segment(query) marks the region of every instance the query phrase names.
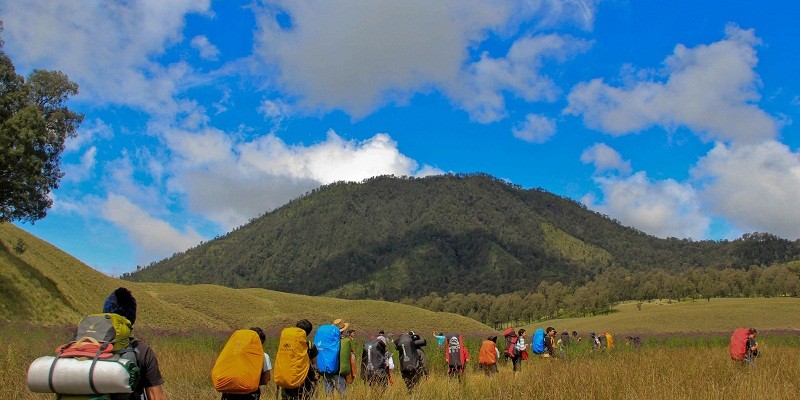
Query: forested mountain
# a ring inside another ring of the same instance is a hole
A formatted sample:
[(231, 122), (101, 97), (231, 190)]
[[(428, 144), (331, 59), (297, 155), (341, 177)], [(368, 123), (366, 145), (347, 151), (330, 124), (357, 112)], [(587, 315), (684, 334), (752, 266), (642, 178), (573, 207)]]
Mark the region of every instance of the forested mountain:
[(234, 287), (258, 287), (303, 294), (324, 294), (348, 298), (375, 298), (391, 300), (422, 297), (434, 293), (485, 293), (495, 295), (520, 291), (532, 292), (543, 281), (577, 287), (594, 280), (606, 269), (641, 272), (657, 269), (676, 274), (695, 268), (739, 269), (795, 260), (800, 256), (800, 244), (767, 234), (755, 233), (734, 241), (693, 241), (682, 239), (660, 239), (623, 225), (574, 201), (537, 189), (526, 190), (484, 174), (435, 176), (423, 178), (376, 177), (360, 183), (336, 183), (319, 188), (216, 239), (124, 276), (129, 280), (186, 283), (214, 283)]

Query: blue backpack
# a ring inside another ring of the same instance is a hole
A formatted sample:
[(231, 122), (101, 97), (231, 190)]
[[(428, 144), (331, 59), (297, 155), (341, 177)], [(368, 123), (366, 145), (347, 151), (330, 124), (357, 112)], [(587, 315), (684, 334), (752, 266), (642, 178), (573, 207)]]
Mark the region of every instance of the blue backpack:
[(538, 328), (535, 332), (533, 336), (532, 343), (531, 345), (533, 353), (538, 354), (543, 354), (545, 351), (545, 343), (544, 339), (545, 335), (545, 332), (543, 328)]
[(319, 352), (316, 359), (318, 369), (321, 373), (332, 374), (338, 374), (339, 370), (340, 345), (340, 332), (337, 326), (331, 324), (327, 324), (319, 327), (314, 335), (313, 342)]

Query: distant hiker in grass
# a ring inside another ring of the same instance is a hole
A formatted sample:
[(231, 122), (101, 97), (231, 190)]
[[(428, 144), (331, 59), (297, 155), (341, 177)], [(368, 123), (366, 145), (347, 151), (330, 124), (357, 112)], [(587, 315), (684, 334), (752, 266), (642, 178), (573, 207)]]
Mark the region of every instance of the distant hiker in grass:
[(555, 357), (556, 346), (555, 339), (556, 330), (552, 327), (547, 327), (545, 331), (544, 343), (545, 351), (542, 356), (548, 358)]
[(355, 346), (353, 341), (355, 337), (355, 330), (350, 329), (343, 333), (341, 343), (342, 341), (340, 359), (340, 374), (345, 378), (345, 385), (348, 385), (354, 381), (356, 369)]
[(519, 372), (521, 369), (521, 362), (525, 359), (527, 359), (527, 353), (525, 339), (525, 329), (519, 329), (516, 342), (514, 346), (514, 353), (512, 357), (513, 372)]
[[(258, 381), (259, 386), (266, 385), (270, 379), (270, 371), (273, 369), (270, 357), (267, 353), (263, 353), (263, 362), (261, 368), (259, 382)], [(241, 394), (223, 393), (221, 396), (221, 400), (259, 400), (261, 396), (261, 391), (260, 387), (256, 391), (246, 394)], [(263, 346), (266, 339), (266, 336), (262, 329), (258, 327), (253, 327), (248, 330), (256, 332), (260, 341), (262, 347), (261, 351), (263, 351)]]
[(576, 343), (580, 343), (582, 341), (582, 337), (579, 335), (577, 331), (572, 331), (572, 336), (574, 340), (575, 338)]
[[(165, 400), (166, 398), (162, 387), (164, 380), (161, 374), (158, 361), (155, 353), (150, 346), (142, 341), (130, 336), (130, 346), (135, 349), (136, 360), (139, 368), (139, 381), (132, 394), (121, 397), (111, 396), (112, 399), (122, 398), (127, 399), (136, 399), (145, 398), (149, 400)], [(108, 296), (104, 303), (102, 312), (118, 314), (128, 319), (133, 326), (136, 319), (137, 303), (131, 292), (126, 288), (120, 287)]]
[(757, 334), (757, 330), (754, 328), (749, 328), (748, 333), (746, 345), (746, 352), (744, 360), (744, 363), (748, 365), (754, 365), (755, 359), (758, 355), (758, 344), (755, 338)]
[[(326, 395), (332, 395), (335, 390), (342, 394), (346, 392), (346, 381), (345, 376), (351, 372), (350, 361), (350, 344), (349, 339), (344, 338), (345, 332), (350, 324), (340, 319), (336, 319), (330, 324), (323, 325), (317, 328), (313, 342), (318, 351), (317, 360), (317, 365)], [(343, 345), (347, 345), (346, 349)]]
[(497, 365), (497, 361), (500, 356), (499, 351), (496, 345), (497, 340), (497, 336), (492, 336), (483, 341), (479, 353), (479, 365), (481, 369), (488, 376), (498, 372)]
[(437, 346), (439, 347), (443, 347), (445, 343), (446, 337), (444, 333), (440, 331), (434, 331), (433, 333), (437, 341)]
[(591, 332), (590, 334), (590, 338), (592, 342), (592, 349), (596, 351), (601, 349), (602, 345), (600, 339), (595, 333), (596, 332)]
[(306, 318), (298, 321), (294, 327), (287, 328), (282, 331), (275, 363), (275, 377), (276, 385), (280, 387), (281, 399), (298, 399), (305, 400), (313, 398), (316, 387), (317, 378), (316, 369), (316, 359), (318, 351), (314, 344), (308, 341), (308, 336), (314, 327)]
[(392, 364), (391, 355), (388, 351), (388, 341), (384, 335), (384, 331), (382, 329), (377, 336), (366, 341), (362, 352), (361, 365), (361, 376), (367, 385), (380, 388), (385, 388), (390, 383), (390, 361)]
[(457, 333), (449, 333), (447, 337), (445, 353), (445, 360), (448, 365), (448, 374), (451, 378), (456, 376), (460, 382), (464, 375), (469, 358), (469, 353), (461, 334)]

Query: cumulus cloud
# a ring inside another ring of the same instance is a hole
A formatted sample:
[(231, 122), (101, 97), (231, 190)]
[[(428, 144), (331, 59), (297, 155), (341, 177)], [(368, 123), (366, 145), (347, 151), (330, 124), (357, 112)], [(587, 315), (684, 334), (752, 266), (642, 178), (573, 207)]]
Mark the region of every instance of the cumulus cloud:
[(630, 83), (622, 87), (611, 86), (601, 79), (580, 83), (574, 87), (568, 97), (569, 105), (565, 112), (575, 115), (581, 115), (589, 127), (617, 135), (640, 131), (655, 126), (671, 129), (679, 127), (687, 127), (708, 140), (752, 142), (774, 138), (779, 127), (777, 120), (758, 107), (760, 80), (754, 69), (758, 61), (755, 48), (760, 42), (753, 30), (745, 30), (730, 24), (725, 31), (725, 39), (708, 45), (701, 45), (694, 48), (678, 45), (665, 61), (662, 73), (663, 80), (635, 77), (629, 77)]
[(597, 143), (586, 149), (581, 155), (580, 160), (585, 164), (593, 164), (595, 168), (595, 173), (602, 173), (608, 171), (617, 171), (626, 176), (632, 172), (630, 161), (622, 159), (621, 155), (613, 148), (604, 143)]
[(210, 42), (206, 36), (202, 35), (198, 35), (193, 38), (190, 43), (192, 47), (196, 49), (202, 59), (209, 60), (217, 60), (219, 56), (220, 52), (218, 48)]
[(304, 193), (321, 185), (341, 181), (358, 181), (378, 175), (418, 176), (440, 173), (438, 169), (425, 165), (420, 168), (417, 162), (399, 152), (397, 145), (387, 134), (378, 134), (364, 141), (347, 141), (330, 130), (325, 141), (307, 146), (287, 144), (275, 135), (268, 135), (248, 141), (234, 141), (221, 130), (209, 129), (201, 132), (174, 130), (167, 135), (167, 143), (173, 158), (169, 167), (171, 174), (168, 187), (183, 194), (191, 210), (227, 228), (235, 227), (254, 217), (271, 210)]
[(181, 112), (192, 104), (173, 100), (182, 83), (192, 75), (191, 69), (184, 63), (162, 66), (153, 60), (167, 48), (182, 39), (181, 33), (187, 13), (206, 13), (210, 6), (210, 0), (177, 0), (166, 3), (157, 1), (131, 2), (111, 2), (99, 0), (74, 2), (55, 2), (48, 0), (3, 2), (3, 18), (5, 26), (6, 49), (13, 57), (18, 67), (25, 69), (44, 68), (61, 70), (80, 85), (81, 93), (79, 97), (99, 104), (110, 103), (129, 106), (158, 114)]
[(533, 143), (543, 143), (550, 139), (556, 132), (556, 124), (554, 120), (541, 115), (533, 114), (528, 114), (524, 122), (514, 128), (512, 132), (514, 136), (525, 141)]
[(793, 151), (785, 145), (776, 141), (769, 141), (757, 144), (729, 145), (719, 143), (700, 161), (691, 173), (703, 182), (703, 195), (717, 214), (722, 215), (743, 231), (766, 231), (792, 240), (800, 237), (800, 213), (795, 205), (800, 197), (800, 153)]
[(592, 195), (583, 196), (582, 202), (592, 209), (615, 218), (625, 225), (634, 227), (650, 234), (660, 237), (705, 238), (709, 231), (711, 220), (701, 211), (700, 200), (696, 191), (688, 184), (680, 183), (672, 179), (654, 181), (648, 178), (646, 172), (639, 172), (627, 177), (612, 176), (606, 177), (594, 177), (604, 195), (601, 203)]
[(204, 238), (191, 228), (180, 230), (176, 229), (168, 222), (153, 216), (124, 196), (110, 193), (102, 207), (101, 211), (104, 218), (110, 221), (124, 230), (136, 245), (139, 253), (137, 257), (140, 264), (155, 259), (163, 258), (177, 251), (184, 250), (198, 244)]
[[(596, 1), (567, 1), (578, 8), (557, 6), (561, 1), (520, 2), (512, 0), (444, 0), (440, 1), (414, 0), (395, 2), (360, 0), (346, 0), (334, 3), (317, 0), (268, 1), (258, 13), (257, 55), (279, 71), (278, 85), (287, 93), (298, 98), (305, 108), (326, 110), (341, 109), (358, 118), (389, 102), (402, 104), (416, 93), (440, 90), (452, 97), (479, 121), (493, 121), (503, 116), (499, 92), (504, 90), (527, 100), (551, 99), (554, 91), (552, 81), (538, 74), (537, 62), (553, 48), (556, 36), (547, 34), (544, 39), (526, 38), (516, 44), (506, 59), (495, 59), (485, 54), (473, 65), (469, 65), (470, 51), (490, 33), (505, 35), (515, 31), (515, 26), (530, 18), (561, 20), (573, 18), (575, 9), (584, 10), (577, 18), (583, 21), (593, 21)], [(483, 97), (474, 101), (476, 94)]]
[(528, 36), (515, 41), (504, 58), (492, 58), (485, 52), (479, 60), (469, 65), (455, 81), (446, 83), (448, 94), (467, 111), (474, 120), (484, 123), (498, 121), (506, 116), (506, 95), (511, 95), (529, 102), (542, 101), (552, 102), (557, 99), (561, 92), (552, 79), (539, 73), (546, 59), (564, 60), (570, 56), (588, 49), (591, 44), (587, 41), (568, 36), (548, 35)]

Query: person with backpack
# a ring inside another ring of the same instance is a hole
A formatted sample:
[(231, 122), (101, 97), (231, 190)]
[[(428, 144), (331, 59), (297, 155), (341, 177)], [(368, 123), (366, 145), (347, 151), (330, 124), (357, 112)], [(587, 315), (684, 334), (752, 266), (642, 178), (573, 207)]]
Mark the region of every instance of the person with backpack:
[(600, 338), (594, 333), (596, 332), (590, 332), (590, 338), (592, 342), (592, 347), (594, 351), (597, 351), (603, 348)]
[(410, 332), (401, 334), (394, 342), (400, 362), (401, 374), (409, 394), (413, 388), (427, 372), (426, 362), (422, 348), (427, 345), (427, 341), (411, 330)]
[(447, 335), (445, 354), (445, 360), (448, 365), (448, 374), (451, 378), (456, 377), (461, 381), (466, 370), (466, 366), (469, 360), (469, 353), (462, 336), (457, 333), (452, 333)]
[(757, 334), (757, 330), (754, 328), (749, 328), (746, 343), (746, 351), (744, 359), (744, 363), (751, 366), (755, 364), (755, 359), (758, 355), (758, 344), (755, 338)]
[[(153, 400), (165, 400), (166, 398), (163, 388), (164, 379), (161, 374), (157, 357), (152, 348), (144, 342), (131, 336), (129, 345), (133, 350), (139, 371), (139, 380), (131, 394), (108, 396), (113, 400), (138, 400), (142, 399)], [(101, 312), (121, 315), (129, 320), (132, 327), (136, 320), (137, 304), (136, 300), (130, 291), (124, 287), (119, 287), (106, 298)]]
[(497, 336), (492, 336), (483, 341), (479, 353), (479, 365), (481, 369), (488, 376), (498, 372), (497, 365), (497, 361), (500, 357), (499, 351), (496, 346)]
[(442, 347), (444, 347), (446, 337), (444, 333), (440, 331), (434, 331), (433, 334), (437, 341), (437, 346), (441, 348)]
[(523, 359), (527, 359), (527, 353), (525, 339), (525, 329), (520, 328), (517, 334), (517, 339), (514, 345), (514, 348), (512, 358), (513, 371), (516, 373), (521, 370), (521, 363)]
[(350, 329), (342, 334), (340, 360), (340, 367), (339, 374), (345, 379), (345, 387), (353, 382), (355, 378), (355, 367), (356, 363), (354, 346), (355, 330)]
[(274, 371), (276, 386), (280, 387), (281, 398), (285, 400), (305, 400), (313, 398), (316, 387), (316, 358), (318, 354), (317, 348), (306, 339), (314, 327), (308, 319), (300, 319), (294, 327), (285, 328), (282, 332), (279, 342)]
[(543, 339), (544, 345), (544, 353), (541, 355), (546, 358), (551, 358), (555, 357), (555, 351), (556, 347), (555, 342), (555, 338), (556, 330), (552, 327), (546, 327), (545, 334)]
[[(267, 353), (264, 353), (264, 343), (267, 339), (267, 336), (261, 328), (254, 327), (249, 329), (258, 335), (258, 340), (260, 345), (259, 352), (264, 354), (258, 376), (258, 387), (255, 391), (246, 394), (230, 393), (222, 393), (221, 400), (257, 400), (261, 398), (261, 386), (265, 385), (269, 382), (270, 372), (272, 369), (272, 361)], [(218, 358), (211, 373), (212, 381), (214, 381), (215, 376), (215, 372), (221, 359)], [(240, 343), (236, 343), (233, 347), (242, 347)], [(246, 361), (239, 358), (235, 358), (237, 362)], [(238, 331), (229, 340), (233, 340)], [(230, 381), (229, 376), (226, 380)], [(230, 345), (227, 343), (226, 348)], [(222, 379), (226, 378), (224, 375)]]
[(391, 356), (388, 351), (388, 341), (385, 337), (383, 331), (380, 331), (378, 336), (370, 339), (366, 341), (362, 352), (361, 371), (362, 378), (368, 386), (374, 386), (380, 388), (384, 388), (389, 385), (390, 377), (390, 368)]
[[(341, 361), (342, 351), (342, 341), (344, 332), (350, 325), (341, 319), (336, 319), (332, 324), (328, 324), (318, 327), (314, 336), (313, 344), (317, 348), (318, 352), (316, 365), (321, 377), (324, 390), (327, 395), (332, 395), (335, 389), (341, 394), (345, 394), (346, 384), (345, 376), (340, 374), (340, 370), (343, 366)], [(349, 370), (349, 362), (345, 367)]]

